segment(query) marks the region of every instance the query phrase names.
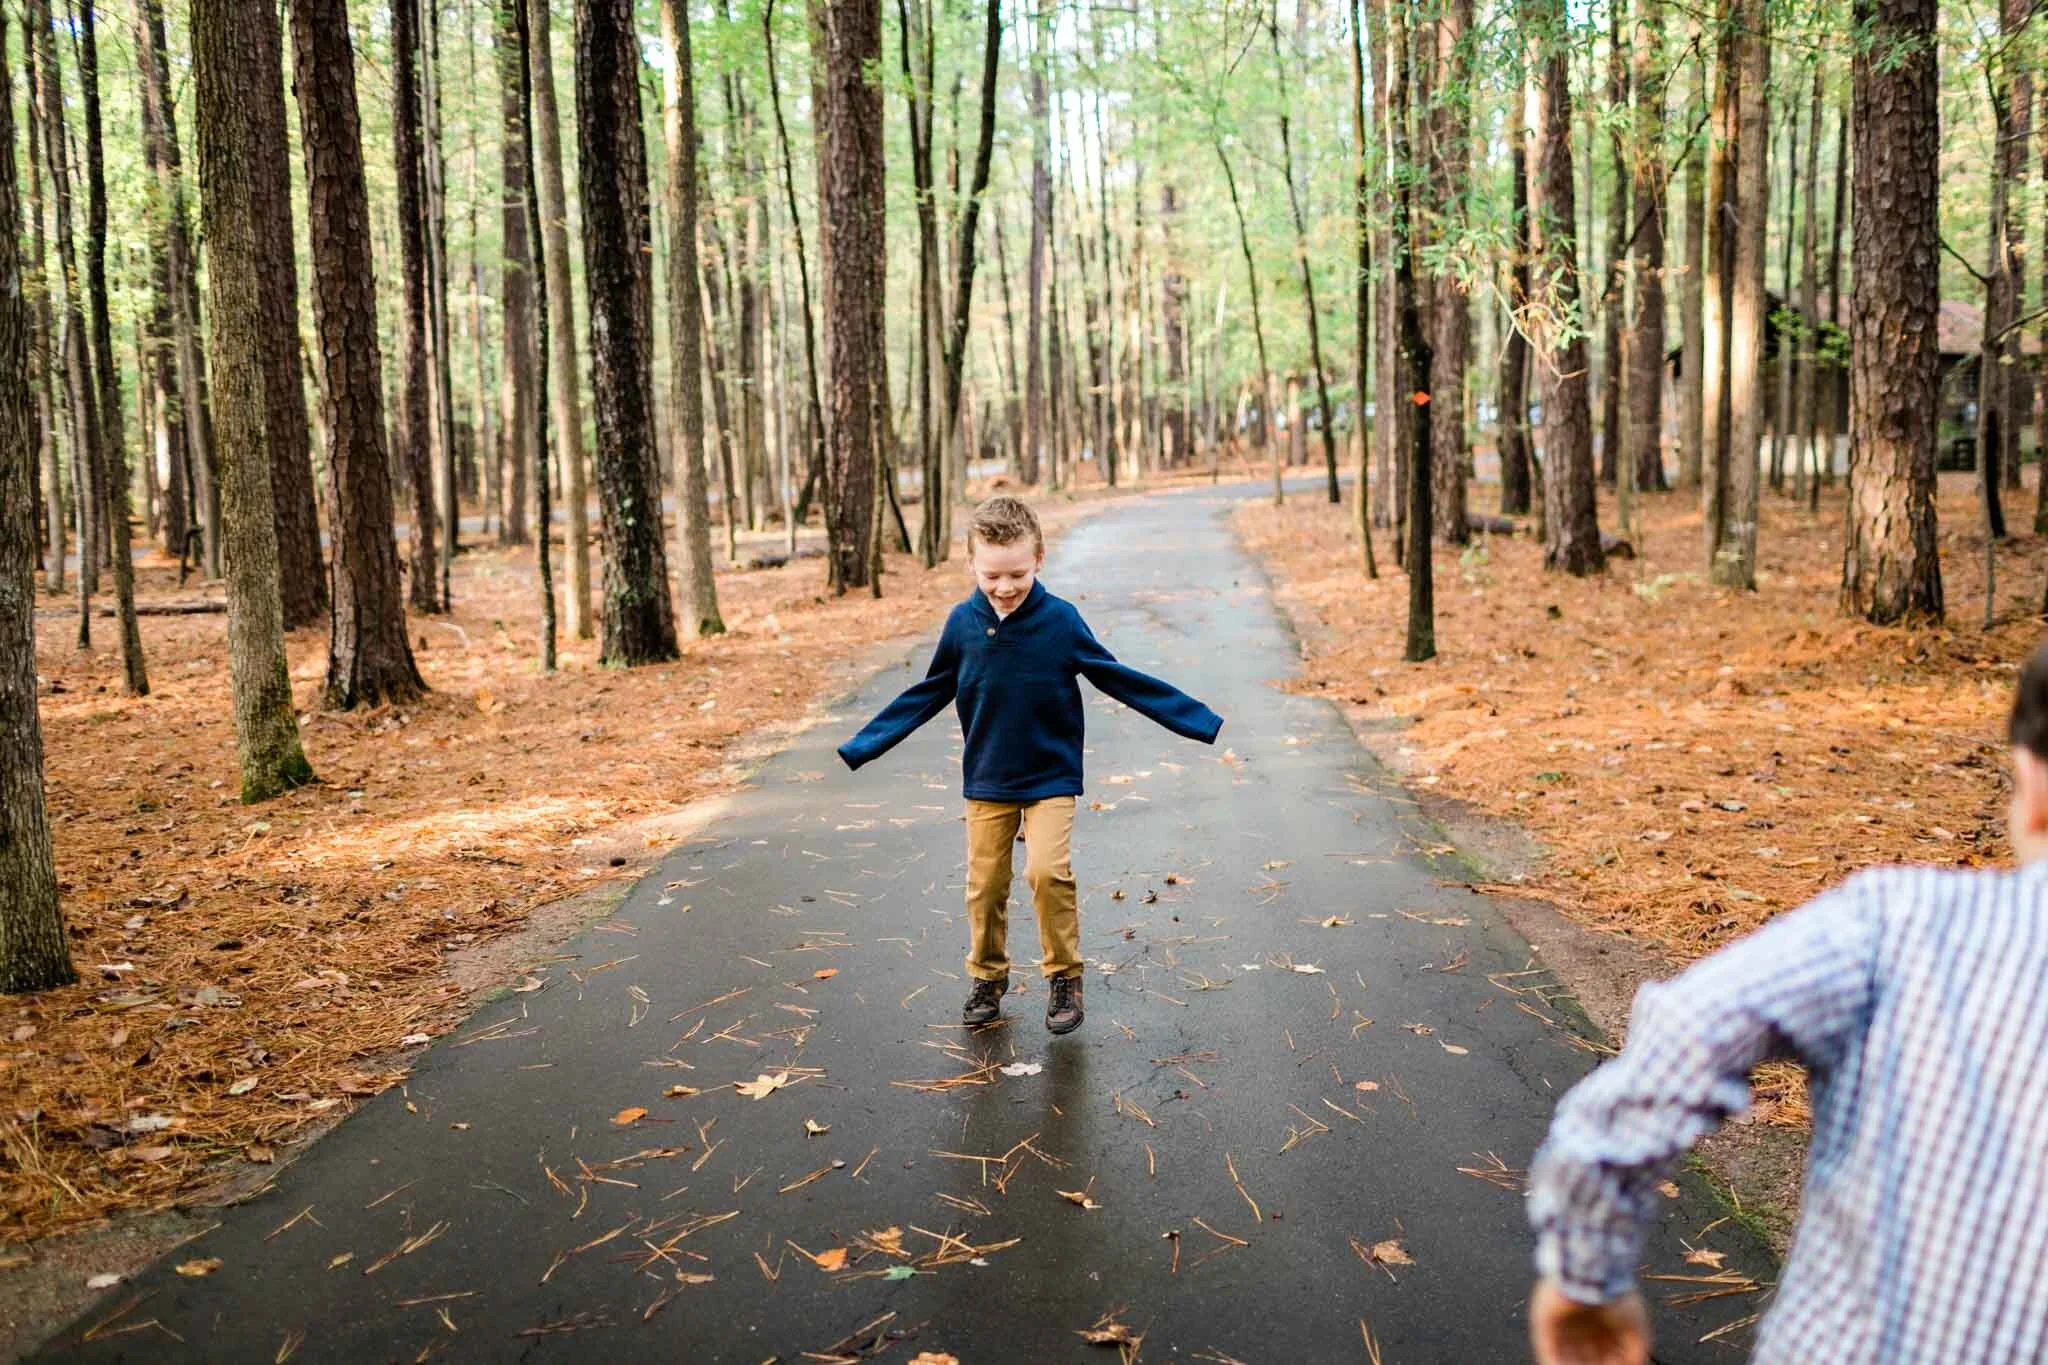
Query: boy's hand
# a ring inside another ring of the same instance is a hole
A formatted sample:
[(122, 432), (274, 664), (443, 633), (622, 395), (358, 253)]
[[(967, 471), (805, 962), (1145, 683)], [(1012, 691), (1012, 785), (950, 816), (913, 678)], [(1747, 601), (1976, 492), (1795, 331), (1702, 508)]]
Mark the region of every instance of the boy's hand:
[(1574, 1301), (1548, 1279), (1539, 1281), (1530, 1301), (1531, 1339), (1537, 1365), (1648, 1365), (1650, 1332), (1647, 1308), (1640, 1293), (1630, 1293), (1605, 1303), (1589, 1305)]

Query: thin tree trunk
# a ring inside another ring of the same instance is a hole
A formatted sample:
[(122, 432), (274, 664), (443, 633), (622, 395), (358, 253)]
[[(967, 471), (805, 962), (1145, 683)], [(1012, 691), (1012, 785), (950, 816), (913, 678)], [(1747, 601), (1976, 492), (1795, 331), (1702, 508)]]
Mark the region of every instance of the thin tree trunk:
[(1730, 437), (1722, 523), (1709, 560), (1710, 579), (1723, 586), (1754, 589), (1762, 441), (1767, 409), (1762, 383), (1765, 333), (1768, 309), (1765, 281), (1769, 185), (1767, 153), (1769, 146), (1767, 82), (1769, 78), (1768, 18), (1762, 0), (1735, 0), (1733, 11), (1735, 38), (1738, 123), (1735, 198), (1738, 217), (1734, 227), (1727, 394), (1730, 413)]
[(579, 179), (592, 350), (596, 469), (604, 515), (601, 657), (607, 664), (634, 665), (672, 660), (678, 653), (659, 501), (653, 422), (651, 344), (643, 325), (640, 215), (648, 193), (638, 89), (640, 56), (631, 0), (577, 0), (575, 15)]
[(129, 473), (125, 435), (125, 409), (113, 349), (106, 274), (107, 199), (99, 93), (96, 20), (93, 0), (81, 0), (78, 11), (81, 78), (86, 129), (88, 218), (88, 281), (96, 394), (104, 443), (99, 517), (108, 541), (120, 631), (124, 694), (144, 697), (150, 690), (135, 610)]
[(1706, 204), (1703, 322), (1704, 349), (1701, 379), (1703, 422), (1702, 498), (1704, 559), (1712, 572), (1727, 528), (1733, 412), (1729, 402), (1731, 371), (1735, 239), (1739, 232), (1740, 210), (1736, 169), (1741, 129), (1737, 112), (1737, 46), (1729, 0), (1721, 0), (1716, 53)]
[(427, 259), (430, 399), (432, 405), (433, 476), (435, 501), (442, 538), (437, 558), (440, 578), (439, 601), (444, 610), (452, 610), (452, 564), (458, 550), (461, 512), (456, 464), (456, 432), (453, 404), (453, 365), (449, 308), (449, 270), (447, 252), (446, 162), (442, 133), (440, 54), (440, 7), (437, 0), (424, 5), (425, 30), (421, 64), (424, 182), (427, 217), (425, 237)]
[[(369, 242), (368, 209), (350, 37), (344, 0), (291, 0), (295, 70), (322, 76), (297, 82), (306, 157), (316, 322), (321, 350), (330, 494), (335, 516), (334, 595), (325, 700), (336, 711), (414, 699), (426, 690), (411, 653), (394, 538), (390, 471), (382, 389), (381, 342)], [(216, 331), (230, 325), (216, 304)], [(258, 249), (266, 245), (258, 222)]]
[(1568, 323), (1578, 310), (1580, 285), (1577, 263), (1568, 44), (1562, 0), (1521, 0), (1523, 23), (1531, 48), (1531, 106), (1537, 139), (1532, 198), (1534, 265), (1532, 272), (1532, 341), (1543, 376), (1543, 495), (1546, 500), (1545, 568), (1581, 576), (1605, 571), (1605, 559), (1597, 523), (1585, 339)]
[(277, 12), (266, 0), (196, 0), (191, 10), (200, 171), (202, 230), (210, 254), (211, 354), (226, 548), (229, 668), (244, 802), (264, 800), (314, 779), (301, 746), (284, 646), (264, 400), (262, 258), (254, 162), (266, 146), (256, 101), (265, 96), (263, 49), (276, 30)]
[(59, 270), (64, 286), (64, 313), (61, 340), (69, 417), (73, 508), (79, 533), (79, 647), (89, 644), (90, 599), (97, 591), (100, 541), (94, 529), (102, 463), (96, 391), (91, 378), (83, 288), (72, 231), (69, 149), (65, 125), (53, 14), (42, 0), (36, 38), (42, 54), (37, 67), (37, 102), (43, 114), (45, 149), (53, 190)]
[[(1771, 420), (1770, 486), (1775, 493), (1786, 492), (1787, 451), (1790, 444), (1795, 373), (1798, 367), (1795, 345), (1796, 324), (1778, 328), (1777, 338), (1776, 391)], [(1789, 99), (1780, 100), (1780, 109), (1786, 129), (1788, 170), (1783, 218), (1780, 307), (1789, 310), (1794, 294), (1793, 270), (1799, 174), (1798, 120)], [(1803, 494), (1803, 481), (1795, 486), (1794, 497)]]
[[(693, 57), (687, 12), (680, 0), (663, 0), (660, 10), (661, 36), (673, 57), (664, 71), (664, 134), (668, 165), (666, 190), (670, 237), (666, 281), (670, 332), (671, 404), (677, 425), (672, 454), (679, 501), (677, 560), (682, 634), (689, 639), (724, 633), (714, 577), (705, 464), (703, 314), (699, 288), (697, 162)], [(772, 0), (763, 18), (772, 38)]]
[[(561, 135), (552, 62), (552, 9), (548, 0), (528, 0), (528, 23), (531, 35), (533, 131), (536, 142), (543, 232), (539, 247), (546, 254), (546, 305), (550, 317), (548, 358), (553, 438), (564, 474), (563, 499), (566, 505), (567, 598), (570, 632), (578, 639), (593, 638), (586, 453), (583, 439), (581, 386), (578, 366)], [(701, 431), (701, 397), (697, 421)]]
[[(799, 500), (797, 519), (801, 522), (813, 483), (822, 477), (826, 461), (825, 430), (822, 408), (820, 369), (810, 271), (795, 184), (791, 148), (783, 115), (774, 58), (773, 2), (764, 5), (763, 21), (768, 83), (781, 157), (782, 180), (798, 271), (806, 366), (806, 427), (809, 434), (809, 449), (805, 496)], [(831, 525), (829, 508), (825, 519)]]
[[(1341, 499), (1333, 417), (1322, 353), (1319, 319), (1310, 264), (1306, 224), (1299, 191), (1295, 181), (1289, 121), (1283, 97), (1279, 115), (1284, 171), (1295, 231), (1295, 254), (1304, 292), (1312, 366), (1314, 370), (1329, 502), (1335, 506)], [(1269, 29), (1278, 81), (1284, 92), (1288, 76), (1281, 62), (1276, 2), (1269, 16)], [(1459, 530), (1462, 534), (1463, 486), (1460, 466), (1457, 493)], [(1301, 407), (1296, 403), (1295, 419), (1299, 427)], [(1457, 306), (1463, 307), (1461, 295)]]
[(1855, 31), (1870, 38), (1854, 46), (1852, 81), (1855, 197), (1861, 205), (1883, 204), (1885, 211), (1856, 213), (1852, 243), (1849, 507), (1842, 590), (1843, 610), (1882, 625), (1912, 618), (1939, 620), (1944, 612), (1935, 509), (1935, 441), (1938, 404), (1939, 198), (1939, 122), (1935, 0), (1854, 0)]
[[(1247, 273), (1251, 300), (1255, 341), (1259, 364), (1259, 384), (1260, 402), (1267, 415), (1261, 426), (1262, 444), (1270, 445), (1270, 416), (1273, 387), (1264, 334), (1258, 277), (1234, 172), (1222, 143), (1217, 141), (1215, 151), (1224, 170), (1238, 229), (1239, 242)], [(1284, 503), (1282, 463), (1278, 449), (1271, 449), (1274, 504), (1278, 506)]]
[(1624, 341), (1629, 432), (1626, 449), (1635, 471), (1635, 487), (1646, 492), (1666, 488), (1662, 444), (1663, 418), (1662, 394), (1666, 343), (1664, 275), (1666, 240), (1667, 167), (1663, 159), (1666, 73), (1663, 43), (1664, 12), (1658, 0), (1638, 0), (1634, 49), (1634, 108), (1632, 188), (1635, 262), (1631, 272), (1635, 287), (1635, 310)]
[[(557, 619), (553, 585), (550, 529), (552, 520), (549, 435), (543, 415), (549, 411), (549, 372), (545, 363), (535, 364), (534, 476), (537, 529), (536, 555), (541, 621), (541, 673), (553, 673), (556, 667)], [(535, 178), (533, 125), (534, 69), (534, 36), (525, 0), (512, 0), (519, 60), (518, 70), (521, 179), (525, 186), (524, 213), (532, 230), (533, 269), (545, 279), (547, 270), (546, 232)], [(542, 357), (548, 354), (550, 313), (547, 292), (535, 291), (535, 351)], [(547, 41), (548, 27), (541, 28), (541, 42)]]
[[(1403, 392), (1398, 341), (1399, 320), (1393, 288), (1380, 288), (1375, 319), (1375, 367), (1374, 412), (1376, 476), (1375, 525), (1393, 530), (1393, 559), (1404, 565), (1405, 489), (1406, 452), (1412, 412)], [(1367, 22), (1371, 37), (1369, 56), (1373, 91), (1372, 124), (1381, 140), (1384, 161), (1389, 112), (1387, 101), (1388, 69), (1388, 0), (1367, 0)], [(1391, 233), (1391, 175), (1384, 167), (1375, 184), (1372, 212), (1380, 226), (1377, 253), (1388, 281), (1395, 248)]]
[(1389, 159), (1397, 185), (1393, 196), (1394, 290), (1400, 321), (1399, 339), (1404, 371), (1416, 385), (1407, 492), (1408, 528), (1406, 567), (1409, 581), (1408, 606), (1404, 660), (1420, 663), (1435, 656), (1433, 601), (1431, 439), (1433, 397), (1431, 347), (1420, 322), (1413, 257), (1414, 229), (1412, 217), (1413, 181), (1409, 128), (1410, 117), (1408, 8), (1415, 0), (1392, 0), (1389, 39)]
[[(1627, 257), (1630, 245), (1629, 174), (1624, 112), (1628, 102), (1628, 65), (1621, 34), (1625, 0), (1608, 0), (1609, 27), (1607, 101), (1609, 112), (1610, 192), (1602, 309), (1602, 360), (1600, 458), (1600, 480), (1618, 486), (1624, 434), (1623, 376), (1625, 372), (1622, 333), (1627, 285)], [(1623, 531), (1627, 530), (1627, 514), (1623, 514)]]
[(1354, 172), (1353, 203), (1357, 261), (1354, 289), (1355, 346), (1354, 365), (1354, 421), (1356, 448), (1354, 510), (1366, 577), (1370, 580), (1378, 577), (1373, 543), (1370, 485), (1372, 434), (1365, 410), (1372, 339), (1371, 289), (1373, 225), (1371, 218), (1371, 131), (1364, 94), (1367, 80), (1367, 39), (1361, 0), (1350, 0)]
[(1027, 281), (1023, 445), (1018, 477), (1026, 486), (1039, 483), (1045, 438), (1044, 345), (1042, 334), (1042, 311), (1047, 235), (1051, 229), (1052, 199), (1048, 165), (1050, 118), (1045, 69), (1045, 48), (1051, 42), (1045, 0), (1041, 0), (1035, 20), (1029, 86), (1033, 155), (1031, 181), (1031, 231), (1026, 273)]
[(399, 311), (399, 396), (397, 432), (401, 458), (409, 474), (412, 510), (409, 598), (413, 608), (427, 613), (440, 610), (438, 560), (440, 538), (434, 489), (428, 355), (430, 341), (424, 194), (425, 171), (419, 82), (420, 48), (419, 0), (392, 0), (393, 136), (401, 262), (401, 294)]
[(265, 331), (263, 349), (266, 442), (272, 467), (285, 626), (288, 631), (317, 623), (328, 611), (328, 573), (322, 547), (304, 390), (283, 68), (283, 37), (276, 24), (259, 31), (262, 93), (255, 101), (262, 152), (254, 166), (259, 257), (267, 276), (261, 292)]
[(525, 212), (526, 168), (519, 151), (526, 137), (519, 93), (515, 8), (526, 0), (498, 0), (496, 35), (502, 122), (501, 153), (504, 193), (501, 217), (501, 272), (503, 365), (500, 373), (499, 420), (502, 453), (501, 500), (501, 540), (507, 545), (524, 545), (529, 539), (528, 491), (536, 459), (536, 435), (543, 416), (534, 399), (541, 362), (534, 338), (535, 279), (531, 241), (533, 233)]
[[(1849, 329), (1843, 322), (1841, 291), (1842, 273), (1842, 242), (1849, 209), (1847, 194), (1850, 171), (1850, 145), (1851, 99), (1846, 97), (1838, 112), (1833, 203), (1830, 224), (1830, 244), (1827, 281), (1828, 299), (1826, 319), (1832, 338), (1839, 337), (1841, 356), (1846, 357)], [(1838, 418), (1845, 410), (1847, 380), (1845, 360), (1833, 356), (1834, 347), (1826, 367), (1830, 387), (1822, 405), (1822, 428), (1826, 453), (1823, 463), (1827, 483), (1832, 484)]]
[[(1686, 153), (1684, 238), (1680, 298), (1681, 356), (1677, 392), (1680, 422), (1678, 487), (1688, 490), (1704, 488), (1706, 423), (1704, 374), (1710, 366), (1704, 329), (1708, 155), (1698, 133), (1692, 133)], [(1688, 122), (1696, 122), (1706, 105), (1704, 56), (1695, 58), (1695, 94), (1688, 107)], [(1694, 24), (1695, 47), (1700, 27)]]
[[(42, 171), (43, 130), (39, 96), (38, 47), (32, 32), (24, 32), (21, 49), (25, 71), (28, 161), (30, 166), (28, 212), (31, 224), (27, 296), (32, 306), (33, 333), (30, 365), (36, 394), (41, 490), (40, 510), (46, 551), (44, 588), (52, 594), (64, 591), (68, 530), (56, 427), (56, 407), (52, 379), (56, 363), (48, 271)], [(181, 562), (185, 544), (183, 488), (175, 459), (172, 466), (173, 516), (166, 520), (167, 533), (174, 529)], [(32, 30), (40, 18), (33, 0), (27, 8), (27, 23)]]
[(1821, 65), (1817, 58), (1813, 66), (1809, 106), (1808, 155), (1803, 193), (1806, 208), (1801, 249), (1802, 271), (1797, 336), (1800, 347), (1800, 361), (1794, 405), (1799, 436), (1799, 467), (1809, 510), (1817, 510), (1823, 462), (1819, 449), (1817, 404), (1819, 359), (1818, 274), (1819, 212), (1818, 177), (1824, 101)]
[[(34, 602), (36, 412), (31, 394), (35, 323), (24, 289), (20, 249), (22, 214), (17, 194), (12, 101), (0, 101), (0, 994), (48, 990), (75, 981), (60, 903), (44, 787), (43, 749), (38, 716)], [(5, 14), (0, 12), (0, 90), (13, 88), (5, 63)]]
[[(977, 145), (969, 189), (958, 219), (954, 248), (955, 276), (951, 331), (944, 352), (945, 392), (944, 443), (950, 451), (958, 440), (962, 380), (964, 372), (977, 256), (979, 214), (989, 181), (996, 120), (997, 82), (1000, 65), (1001, 0), (987, 0)], [(941, 523), (939, 558), (944, 559), (950, 550), (950, 503)], [(957, 489), (947, 491), (964, 493), (964, 478)]]
[[(1431, 384), (1433, 412), (1427, 414), (1432, 436), (1433, 533), (1446, 544), (1464, 544), (1470, 538), (1466, 515), (1466, 468), (1471, 456), (1463, 415), (1470, 347), (1470, 300), (1448, 269), (1435, 280), (1432, 290), (1433, 317), (1425, 323), (1433, 329)], [(1430, 161), (1434, 174), (1434, 225), (1440, 241), (1449, 246), (1463, 234), (1465, 216), (1462, 199), (1471, 175), (1472, 0), (1455, 0), (1439, 9), (1427, 46), (1433, 50), (1441, 81), (1438, 101), (1431, 113)]]
[(1527, 147), (1530, 133), (1525, 110), (1510, 111), (1509, 129), (1513, 197), (1510, 210), (1513, 242), (1507, 273), (1508, 328), (1501, 354), (1498, 446), (1501, 465), (1501, 512), (1505, 515), (1524, 515), (1531, 511), (1532, 480), (1527, 388), (1530, 354), (1528, 302), (1530, 289), (1531, 227)]

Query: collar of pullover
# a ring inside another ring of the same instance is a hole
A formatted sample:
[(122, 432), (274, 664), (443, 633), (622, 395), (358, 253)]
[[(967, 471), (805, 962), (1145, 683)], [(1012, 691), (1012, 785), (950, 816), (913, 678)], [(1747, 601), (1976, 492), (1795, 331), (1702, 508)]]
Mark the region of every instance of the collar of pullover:
[(973, 608), (978, 616), (991, 626), (999, 626), (1006, 620), (1016, 620), (1025, 616), (1039, 606), (1048, 594), (1041, 581), (1034, 581), (1033, 586), (1023, 602), (1005, 618), (998, 615), (984, 593), (977, 588), (971, 598)]

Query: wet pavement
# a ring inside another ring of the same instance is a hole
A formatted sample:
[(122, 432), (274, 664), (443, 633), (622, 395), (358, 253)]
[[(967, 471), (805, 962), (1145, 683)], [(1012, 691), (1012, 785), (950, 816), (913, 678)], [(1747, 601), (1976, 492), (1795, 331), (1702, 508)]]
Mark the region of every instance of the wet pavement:
[[(1089, 789), (1075, 823), (1088, 1019), (1078, 1034), (1049, 1038), (1037, 975), (1018, 976), (1003, 1025), (970, 1034), (956, 1023), (965, 988), (958, 732), (949, 714), (856, 776), (831, 750), (926, 665), (930, 643), (876, 677), (759, 774), (711, 837), (676, 850), (615, 911), (418, 1057), (408, 1082), (376, 1098), (212, 1231), (109, 1295), (44, 1349), (48, 1360), (909, 1360), (926, 1351), (978, 1362), (1117, 1360), (1081, 1334), (1141, 1336), (1144, 1361), (1365, 1361), (1368, 1329), (1386, 1362), (1520, 1361), (1531, 1259), (1519, 1179), (1557, 1097), (1597, 1060), (1550, 980), (1488, 901), (1455, 883), (1456, 861), (1327, 703), (1274, 690), (1299, 656), (1261, 573), (1229, 536), (1228, 505), (1250, 487), (1137, 498), (1077, 525), (1054, 549), (1044, 575), (1124, 661), (1174, 680), (1227, 718), (1214, 749), (1178, 739), (1089, 690)], [(1767, 1282), (1769, 1262), (1699, 1182), (1684, 1176), (1645, 1249), (1647, 1272), (1705, 1277), (1684, 1246), (1708, 1246)], [(1700, 1339), (1760, 1307), (1747, 1292), (1677, 1307), (1667, 1300), (1718, 1286), (1658, 1281), (1658, 1361), (1738, 1360), (1747, 1331)], [(1013, 908), (1012, 954), (1025, 972), (1037, 940), (1021, 875)], [(214, 1257), (220, 1268), (193, 1278), (174, 1267)]]

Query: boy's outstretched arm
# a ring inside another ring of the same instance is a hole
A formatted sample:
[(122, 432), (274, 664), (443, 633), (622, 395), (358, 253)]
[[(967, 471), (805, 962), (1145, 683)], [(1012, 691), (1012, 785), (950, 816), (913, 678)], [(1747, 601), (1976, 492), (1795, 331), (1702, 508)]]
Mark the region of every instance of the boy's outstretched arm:
[(903, 692), (837, 751), (849, 768), (855, 770), (887, 752), (951, 703), (956, 693), (958, 652), (950, 617), (923, 680)]
[(1793, 1056), (1824, 1075), (1841, 1064), (1866, 1026), (1881, 922), (1882, 881), (1866, 873), (1707, 958), (1667, 983), (1645, 985), (1636, 996), (1626, 1048), (1565, 1096), (1531, 1170), (1529, 1216), (1538, 1235), (1537, 1266), (1542, 1278), (1579, 1305), (1604, 1304), (1628, 1294), (1634, 1286), (1641, 1233), (1671, 1161), (1692, 1142), (1750, 1103), (1748, 1075), (1757, 1062), (1776, 1056)]
[(1093, 635), (1086, 623), (1076, 612), (1074, 618), (1078, 633), (1076, 645), (1078, 670), (1099, 690), (1178, 735), (1205, 743), (1213, 743), (1223, 724), (1222, 718), (1204, 704), (1162, 680), (1120, 663)]

